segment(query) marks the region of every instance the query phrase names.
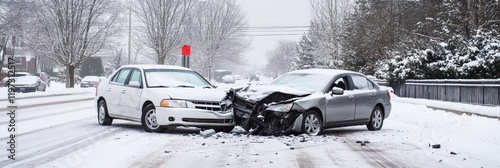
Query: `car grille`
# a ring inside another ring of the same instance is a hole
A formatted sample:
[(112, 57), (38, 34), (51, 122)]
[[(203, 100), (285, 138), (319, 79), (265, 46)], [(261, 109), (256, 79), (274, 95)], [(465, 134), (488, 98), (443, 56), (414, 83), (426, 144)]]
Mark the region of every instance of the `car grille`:
[(220, 111), (225, 110), (225, 106), (227, 105), (222, 105), (218, 102), (204, 102), (196, 101), (192, 101), (195, 106), (196, 107), (194, 108), (201, 109), (212, 111)]
[(253, 109), (255, 105), (253, 104), (255, 103), (248, 102), (243, 99), (239, 97), (235, 97), (233, 100), (233, 103), (236, 105), (240, 106), (240, 108), (243, 108), (251, 110)]
[(234, 121), (231, 119), (208, 119), (192, 118), (182, 118), (182, 121), (187, 122), (204, 123), (231, 123)]

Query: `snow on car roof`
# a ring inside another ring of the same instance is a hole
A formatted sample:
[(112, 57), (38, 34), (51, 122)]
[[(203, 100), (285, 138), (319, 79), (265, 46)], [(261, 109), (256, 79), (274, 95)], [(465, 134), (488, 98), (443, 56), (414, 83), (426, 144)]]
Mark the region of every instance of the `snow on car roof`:
[(15, 82), (17, 84), (32, 84), (36, 82), (39, 78), (38, 76), (21, 76), (17, 78)]
[(191, 70), (191, 69), (179, 66), (167, 65), (150, 64), (138, 64), (134, 65), (125, 65), (122, 67), (130, 67), (144, 69), (168, 69), (185, 70)]
[(356, 72), (346, 70), (332, 69), (305, 69), (303, 70), (298, 70), (290, 72), (291, 73), (302, 73), (319, 74), (324, 75), (331, 76), (343, 73), (351, 73), (363, 75), (363, 74)]

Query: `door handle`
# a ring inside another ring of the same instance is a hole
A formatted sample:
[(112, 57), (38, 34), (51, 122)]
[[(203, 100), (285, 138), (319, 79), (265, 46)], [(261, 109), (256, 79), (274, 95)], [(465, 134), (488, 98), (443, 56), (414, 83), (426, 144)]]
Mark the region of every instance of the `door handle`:
[(125, 94), (125, 90), (121, 90), (123, 91), (120, 93)]
[(111, 88), (108, 88), (107, 91), (111, 91)]
[(353, 95), (349, 95), (349, 99), (351, 100), (355, 98), (354, 97)]
[(371, 96), (374, 97), (377, 95), (374, 93), (372, 93)]

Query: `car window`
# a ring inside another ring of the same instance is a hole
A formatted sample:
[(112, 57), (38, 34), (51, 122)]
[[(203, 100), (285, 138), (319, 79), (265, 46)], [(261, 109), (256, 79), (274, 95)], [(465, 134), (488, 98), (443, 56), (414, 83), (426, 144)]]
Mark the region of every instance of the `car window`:
[(345, 90), (351, 90), (348, 84), (348, 81), (346, 76), (342, 77), (341, 77), (337, 79), (336, 79), (333, 85), (333, 87), (337, 87), (342, 89)]
[[(355, 87), (354, 89), (361, 90), (366, 90), (370, 89), (370, 88), (368, 84), (369, 82), (365, 77), (357, 75), (352, 75), (352, 77), (353, 83)], [(370, 87), (373, 88), (373, 85)]]
[(367, 80), (368, 88), (368, 89), (372, 90), (376, 89), (374, 87), (374, 84), (371, 82)]
[(139, 82), (140, 85), (142, 82), (141, 74), (140, 70), (136, 69), (133, 69), (131, 73), (130, 78), (127, 84), (131, 82), (131, 81), (135, 81)]
[(123, 69), (121, 70), (113, 77), (111, 82), (117, 84), (125, 85), (125, 81), (131, 69)]

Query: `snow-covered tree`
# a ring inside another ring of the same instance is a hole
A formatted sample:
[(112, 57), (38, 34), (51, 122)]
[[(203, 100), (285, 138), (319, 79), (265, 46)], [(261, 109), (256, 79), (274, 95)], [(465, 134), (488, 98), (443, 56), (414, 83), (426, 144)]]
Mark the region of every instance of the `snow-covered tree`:
[(496, 78), (500, 78), (500, 37), (496, 30), (486, 31), (479, 30), (470, 39), (466, 39), (460, 35), (455, 35), (445, 42), (439, 41), (433, 41), (431, 49), (419, 50), (416, 49), (403, 55), (399, 55), (394, 58), (384, 71), (384, 77), (395, 80), (400, 81), (408, 79), (450, 79), (463, 78), (467, 79)]
[(172, 65), (176, 63), (179, 59), (177, 55), (184, 39), (184, 32), (187, 25), (187, 20), (190, 11), (195, 3), (193, 0), (170, 0), (166, 1), (160, 0), (161, 1), (151, 0), (138, 0), (132, 5), (137, 16), (141, 24), (137, 30), (143, 34), (145, 38), (142, 40), (143, 44), (154, 50), (156, 55), (153, 58), (157, 64), (167, 64)]
[(327, 63), (329, 68), (341, 68), (342, 61), (341, 54), (342, 47), (341, 42), (341, 35), (345, 32), (345, 28), (343, 22), (347, 19), (349, 15), (352, 11), (352, 7), (353, 3), (349, 0), (310, 0), (312, 17), (311, 30), (311, 40), (315, 41), (318, 45), (315, 51), (317, 57), (321, 59)]
[(74, 87), (74, 70), (88, 58), (92, 56), (109, 43), (108, 40), (116, 33), (117, 23), (116, 21), (119, 15), (119, 4), (112, 0), (100, 1), (102, 0), (42, 0), (36, 2), (39, 10), (34, 10), (37, 16), (31, 20), (30, 27), (32, 28), (30, 34), (32, 48), (37, 52), (47, 55), (66, 67), (66, 87)]
[(294, 59), (296, 59), (298, 54), (297, 48), (297, 43), (292, 41), (286, 41), (283, 40), (279, 41), (278, 46), (273, 50), (268, 52), (266, 56), (268, 61), (267, 62), (265, 70), (268, 76), (272, 77), (276, 77), (290, 71), (294, 70), (293, 63)]
[(314, 22), (311, 22), (309, 31), (302, 36), (299, 42), (298, 55), (294, 62), (294, 69), (300, 69), (323, 68), (332, 68), (332, 63), (333, 61), (329, 54), (325, 54), (323, 46), (326, 42), (323, 37), (321, 28)]
[(209, 1), (197, 2), (189, 14), (187, 22), (188, 25), (185, 32), (187, 38), (186, 43), (191, 45), (192, 49), (192, 53), (190, 57), (191, 67), (205, 75), (211, 66), (214, 69), (226, 67), (224, 64), (234, 64), (243, 63), (243, 52), (245, 51), (249, 44), (244, 38), (243, 32), (244, 33), (247, 25), (244, 14), (240, 6), (235, 1), (221, 0), (211, 0)]

